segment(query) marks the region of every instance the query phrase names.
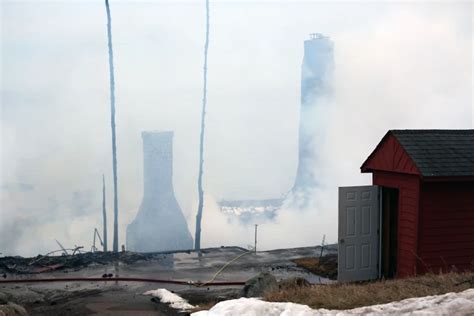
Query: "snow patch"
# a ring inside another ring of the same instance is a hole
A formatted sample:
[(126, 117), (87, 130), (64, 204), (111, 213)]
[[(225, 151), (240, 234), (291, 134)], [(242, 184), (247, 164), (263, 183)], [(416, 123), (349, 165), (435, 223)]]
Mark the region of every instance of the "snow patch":
[(270, 316), (275, 315), (287, 316), (294, 315), (302, 316), (333, 315), (361, 314), (368, 315), (402, 314), (445, 315), (471, 315), (474, 310), (474, 289), (470, 289), (463, 292), (440, 295), (406, 299), (401, 301), (378, 305), (369, 306), (347, 310), (334, 310), (320, 309), (314, 310), (305, 305), (290, 303), (281, 303), (267, 302), (254, 298), (242, 298), (220, 302), (208, 311), (202, 311), (191, 314), (197, 316), (213, 316), (217, 315), (230, 316), (249, 316), (266, 315)]
[(171, 307), (175, 309), (184, 310), (188, 310), (194, 308), (194, 306), (190, 304), (184, 299), (178, 295), (169, 291), (165, 289), (158, 289), (156, 290), (151, 290), (144, 293), (143, 294), (143, 295), (152, 296), (156, 297), (160, 299), (160, 302), (170, 304)]
[(215, 316), (219, 315), (232, 316), (252, 316), (263, 315), (267, 316), (277, 315), (288, 316), (292, 315), (305, 316), (314, 315), (312, 309), (305, 305), (290, 303), (273, 303), (267, 302), (254, 298), (240, 298), (240, 299), (224, 301), (219, 303), (208, 311), (202, 311), (191, 314), (197, 316)]

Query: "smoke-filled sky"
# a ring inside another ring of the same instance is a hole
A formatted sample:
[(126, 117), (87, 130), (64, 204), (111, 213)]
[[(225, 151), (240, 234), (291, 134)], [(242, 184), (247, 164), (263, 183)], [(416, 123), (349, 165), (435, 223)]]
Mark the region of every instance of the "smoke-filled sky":
[[(296, 174), (301, 64), (303, 56), (303, 42), (311, 32), (323, 33), (333, 40), (335, 48), (334, 98), (326, 103), (315, 123), (324, 123), (325, 144), (317, 149), (323, 159), (315, 169), (322, 184), (315, 196), (315, 208), (306, 211), (284, 210), (274, 223), (260, 225), (259, 245), (265, 249), (319, 244), (324, 233), (331, 242), (337, 238), (337, 186), (370, 184), (370, 175), (360, 175), (359, 167), (388, 129), (399, 128), (473, 128), (472, 77), (473, 7), (470, 2), (376, 2), (211, 1), (207, 125), (205, 151), (204, 187), (206, 196), (203, 220), (203, 246), (238, 245), (245, 246), (253, 242), (253, 223), (247, 228), (230, 222), (218, 212), (215, 201), (221, 199), (254, 199), (279, 197), (291, 188)], [(82, 245), (90, 249), (94, 227), (101, 228), (101, 176), (106, 175), (109, 220), (112, 216), (110, 116), (105, 5), (102, 1), (2, 1), (1, 8), (1, 175), (0, 253), (34, 255), (56, 249), (55, 238), (67, 246)], [(193, 234), (197, 203), (197, 181), (199, 125), (202, 93), (202, 71), (205, 24), (205, 1), (111, 1), (116, 77), (116, 87), (120, 244), (125, 242), (125, 227), (133, 219), (141, 201), (143, 188), (141, 130), (174, 130), (174, 183), (176, 195)]]

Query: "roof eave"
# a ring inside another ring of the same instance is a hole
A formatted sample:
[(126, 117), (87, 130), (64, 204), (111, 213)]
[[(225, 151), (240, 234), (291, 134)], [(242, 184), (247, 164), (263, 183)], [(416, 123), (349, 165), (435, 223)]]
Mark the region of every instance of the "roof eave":
[[(378, 151), (391, 135), (398, 142), (402, 149), (405, 153), (411, 160), (416, 170), (416, 173), (404, 173), (407, 174), (421, 176), (422, 176), (422, 173), (416, 163), (413, 159), (408, 153), (401, 142), (399, 140), (393, 132), (393, 130), (388, 130), (376, 147), (360, 167), (361, 173), (370, 173), (375, 171), (394, 172), (393, 170), (373, 169), (367, 167), (367, 165), (372, 158)], [(401, 172), (397, 172), (395, 173), (399, 173)]]
[(449, 176), (451, 175), (446, 176), (442, 176), (436, 175), (438, 176), (424, 176), (423, 175), (422, 180), (428, 182), (465, 182), (474, 181), (474, 175), (466, 176)]
[(391, 130), (389, 130), (383, 137), (376, 147), (366, 159), (360, 167), (361, 173), (367, 173), (375, 171), (366, 167), (368, 166), (366, 166), (371, 159), (382, 145), (384, 143), (391, 133)]

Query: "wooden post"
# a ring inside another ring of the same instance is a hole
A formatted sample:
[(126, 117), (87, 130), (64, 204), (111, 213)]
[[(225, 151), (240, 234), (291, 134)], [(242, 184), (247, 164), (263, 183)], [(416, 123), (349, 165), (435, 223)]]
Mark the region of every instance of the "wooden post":
[(320, 255), (319, 257), (321, 258), (323, 254), (323, 252), (325, 241), (325, 235), (324, 233), (321, 245), (321, 250)]
[(257, 251), (257, 232), (258, 224), (255, 224), (255, 235), (254, 250), (256, 254)]
[(105, 179), (105, 175), (103, 175), (103, 180), (102, 199), (102, 205), (103, 225), (103, 251), (106, 252), (108, 251), (108, 244), (107, 233), (108, 235), (107, 228), (107, 223), (106, 204), (106, 196)]

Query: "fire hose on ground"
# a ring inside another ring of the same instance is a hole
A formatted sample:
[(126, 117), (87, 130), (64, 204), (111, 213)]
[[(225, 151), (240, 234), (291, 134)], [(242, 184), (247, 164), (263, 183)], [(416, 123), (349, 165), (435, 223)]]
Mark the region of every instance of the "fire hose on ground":
[(228, 262), (214, 274), (214, 275), (208, 282), (194, 281), (178, 280), (160, 279), (129, 277), (109, 277), (111, 278), (103, 277), (79, 277), (57, 278), (32, 278), (18, 279), (0, 280), (0, 284), (23, 283), (38, 283), (61, 282), (116, 282), (120, 281), (125, 282), (133, 282), (156, 283), (186, 285), (199, 287), (210, 286), (238, 286), (245, 285), (246, 281), (215, 281), (218, 275), (224, 271), (229, 265), (245, 255), (255, 251), (251, 250), (240, 254)]
[(158, 279), (149, 278), (127, 277), (114, 277), (110, 278), (90, 277), (68, 277), (66, 278), (40, 278), (18, 279), (0, 280), (0, 284), (17, 283), (38, 283), (61, 282), (115, 282), (119, 281), (126, 282), (134, 282), (157, 283), (169, 284), (186, 285), (194, 286), (198, 287), (207, 286), (233, 286), (244, 285), (246, 281), (226, 281), (200, 282), (180, 280)]

